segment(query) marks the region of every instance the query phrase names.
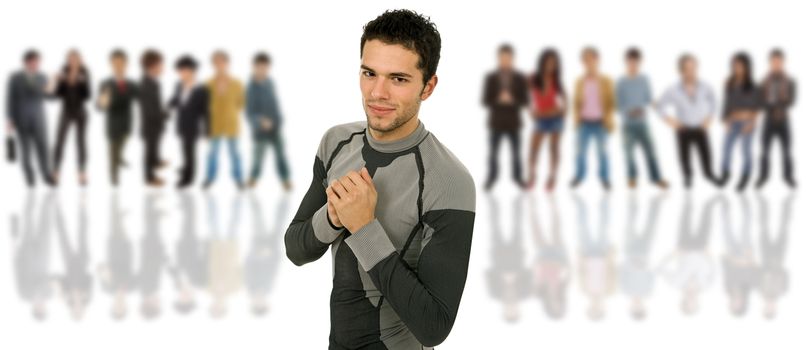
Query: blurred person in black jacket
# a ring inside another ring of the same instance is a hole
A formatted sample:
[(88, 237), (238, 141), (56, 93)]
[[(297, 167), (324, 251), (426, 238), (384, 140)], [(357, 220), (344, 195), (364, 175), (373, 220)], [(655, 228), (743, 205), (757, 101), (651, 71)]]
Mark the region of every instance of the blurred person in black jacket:
[(141, 135), (144, 141), (144, 161), (145, 181), (150, 186), (158, 187), (163, 185), (163, 180), (156, 176), (156, 170), (165, 166), (166, 162), (160, 158), (160, 141), (165, 128), (165, 122), (167, 118), (167, 113), (162, 102), (161, 89), (159, 78), (162, 73), (163, 65), (163, 59), (161, 54), (154, 50), (146, 50), (141, 59), (142, 68), (144, 73), (141, 81), (139, 93), (139, 104), (141, 116)]
[(485, 186), (486, 191), (491, 189), (497, 179), (498, 171), (498, 150), (501, 138), (505, 137), (509, 139), (511, 145), (512, 167), (512, 173), (513, 179), (519, 187), (524, 187), (521, 171), (520, 138), (521, 121), (520, 116), (521, 109), (528, 105), (528, 86), (525, 76), (514, 68), (514, 48), (508, 44), (502, 44), (498, 50), (498, 68), (487, 75), (484, 83), (482, 101), (483, 105), (489, 110), (488, 125), (490, 132), (490, 139), (489, 170)]
[(75, 125), (79, 182), (82, 186), (87, 184), (86, 163), (87, 159), (86, 130), (88, 115), (85, 106), (86, 101), (91, 97), (90, 75), (82, 60), (80, 53), (73, 48), (67, 54), (66, 62), (57, 80), (55, 94), (62, 102), (62, 109), (59, 121), (56, 143), (54, 151), (54, 169), (53, 176), (54, 182), (58, 182), (60, 169), (67, 133), (71, 125)]
[(181, 188), (189, 186), (193, 182), (196, 164), (196, 145), (199, 137), (206, 134), (209, 122), (209, 94), (206, 87), (196, 83), (196, 72), (198, 68), (198, 63), (192, 56), (181, 56), (175, 65), (180, 80), (176, 85), (175, 92), (169, 102), (169, 108), (176, 110), (176, 131), (180, 138), (183, 160), (183, 164), (180, 170), (180, 179), (176, 187)]

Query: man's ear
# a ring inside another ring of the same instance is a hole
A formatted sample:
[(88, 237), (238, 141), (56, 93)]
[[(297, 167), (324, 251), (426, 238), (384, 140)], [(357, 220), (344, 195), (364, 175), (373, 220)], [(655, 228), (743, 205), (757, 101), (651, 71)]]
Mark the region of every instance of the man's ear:
[(430, 96), (433, 92), (437, 84), (438, 80), (438, 79), (437, 75), (433, 75), (426, 83), (421, 94), (421, 100), (424, 101), (430, 97)]

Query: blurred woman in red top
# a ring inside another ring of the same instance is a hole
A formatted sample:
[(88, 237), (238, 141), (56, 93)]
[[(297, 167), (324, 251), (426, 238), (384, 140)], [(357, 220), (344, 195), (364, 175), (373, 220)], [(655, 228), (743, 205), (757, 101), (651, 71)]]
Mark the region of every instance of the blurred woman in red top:
[(546, 190), (550, 192), (554, 188), (559, 159), (559, 146), (567, 104), (565, 92), (562, 84), (560, 58), (558, 52), (554, 49), (549, 48), (544, 50), (539, 56), (537, 64), (537, 72), (530, 78), (530, 91), (532, 99), (531, 108), (531, 113), (534, 124), (529, 155), (529, 175), (527, 185), (531, 190), (536, 181), (536, 167), (541, 146), (544, 138), (548, 137), (550, 150), (550, 174), (546, 184)]

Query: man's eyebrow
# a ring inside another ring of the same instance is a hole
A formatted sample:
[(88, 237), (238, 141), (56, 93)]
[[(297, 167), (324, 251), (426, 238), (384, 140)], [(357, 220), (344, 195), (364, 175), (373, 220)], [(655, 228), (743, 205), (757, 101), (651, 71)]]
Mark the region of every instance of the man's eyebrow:
[[(404, 72), (395, 72), (387, 74), (392, 77), (402, 77), (409, 78), (413, 77), (412, 75)], [(375, 70), (367, 66), (362, 64), (361, 69), (376, 73)]]

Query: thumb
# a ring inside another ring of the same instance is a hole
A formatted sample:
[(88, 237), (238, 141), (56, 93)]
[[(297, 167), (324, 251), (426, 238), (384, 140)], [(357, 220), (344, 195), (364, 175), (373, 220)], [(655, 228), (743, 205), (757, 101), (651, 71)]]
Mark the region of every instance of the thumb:
[(368, 171), (366, 167), (363, 167), (360, 172), (361, 177), (374, 189), (374, 184), (372, 178), (368, 172)]

